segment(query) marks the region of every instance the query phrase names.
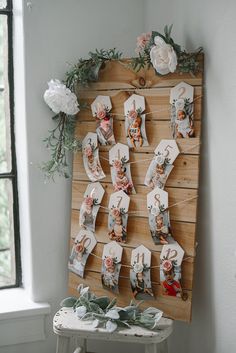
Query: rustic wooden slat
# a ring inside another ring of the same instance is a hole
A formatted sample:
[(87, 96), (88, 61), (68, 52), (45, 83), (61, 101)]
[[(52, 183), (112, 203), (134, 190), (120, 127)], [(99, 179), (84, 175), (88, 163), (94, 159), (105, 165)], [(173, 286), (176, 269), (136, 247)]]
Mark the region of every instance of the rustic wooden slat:
[[(193, 200), (183, 203), (174, 207), (170, 208), (170, 214), (171, 220), (187, 222), (196, 222), (197, 199), (193, 199)], [(146, 200), (146, 194), (150, 191), (147, 187), (141, 186), (136, 186), (136, 190), (137, 194), (131, 196), (129, 211), (130, 217), (132, 213), (137, 217), (147, 217)], [(178, 202), (186, 200), (197, 196), (197, 190), (193, 189), (171, 188), (165, 188), (169, 195), (169, 206), (170, 206)], [(72, 208), (79, 210), (81, 204), (83, 200), (83, 196), (87, 186), (87, 182), (72, 181)], [(102, 206), (107, 207), (108, 205), (110, 195), (114, 192), (112, 184), (108, 183), (102, 183), (102, 184), (106, 191), (103, 198), (102, 202)], [(107, 212), (107, 210), (100, 208), (101, 212)]]
[[(96, 131), (96, 123), (91, 113), (90, 105), (97, 95), (107, 95), (111, 96), (114, 125), (114, 133), (116, 141), (127, 144), (124, 126), (124, 101), (133, 93), (139, 94), (145, 97), (146, 109), (146, 130), (150, 146), (130, 151), (130, 161), (139, 161), (153, 157), (153, 151), (161, 140), (172, 138), (170, 127), (170, 110), (169, 97), (171, 88), (182, 81), (194, 86), (194, 99), (195, 137), (187, 139), (176, 139), (181, 153), (174, 163), (174, 168), (167, 181), (165, 189), (169, 194), (169, 206), (198, 195), (198, 183), (202, 109), (203, 81), (203, 71), (194, 77), (189, 74), (180, 75), (175, 73), (163, 76), (157, 76), (153, 69), (134, 72), (126, 67), (127, 59), (121, 62), (108, 62), (99, 75), (99, 81), (82, 90), (78, 87), (77, 92), (81, 101), (88, 103), (88, 109), (82, 109), (78, 116), (76, 131), (76, 137), (82, 140), (88, 132)], [(157, 295), (156, 300), (146, 301), (143, 307), (155, 306), (164, 311), (165, 316), (178, 320), (191, 321), (192, 288), (194, 268), (197, 198), (170, 208), (171, 225), (174, 238), (185, 251), (185, 258), (189, 258), (182, 265), (182, 285), (188, 296), (187, 300), (162, 295), (159, 276), (159, 267), (151, 270), (154, 293)], [(160, 254), (162, 247), (154, 244), (150, 235), (146, 205), (146, 194), (151, 190), (142, 184), (150, 161), (144, 162), (131, 164), (131, 171), (137, 194), (131, 196), (127, 231), (128, 235), (124, 248), (122, 263), (129, 265), (131, 250), (141, 244), (152, 250), (152, 266), (158, 266)], [(110, 195), (114, 191), (111, 183), (109, 165), (107, 159), (110, 146), (98, 146), (102, 165), (107, 177), (101, 182), (105, 190), (105, 194), (97, 217), (95, 233), (98, 243), (94, 250), (95, 255), (101, 256), (103, 247), (109, 240), (107, 234), (108, 211), (107, 207)], [(74, 156), (73, 170), (71, 227), (70, 244), (79, 230), (79, 211), (85, 190), (89, 181), (84, 171), (81, 154), (77, 152)], [(72, 295), (77, 294), (76, 289), (79, 283), (85, 283), (98, 295), (106, 295), (113, 296), (111, 292), (106, 291), (102, 287), (100, 276), (101, 259), (90, 256), (87, 263), (84, 279), (80, 279), (77, 275), (70, 273), (69, 278), (69, 290)], [(120, 293), (118, 297), (118, 305), (127, 305), (132, 297), (129, 279), (129, 268), (123, 266), (119, 283)], [(145, 79), (145, 86), (140, 86), (140, 78)], [(198, 57), (203, 68), (203, 54)]]
[[(174, 167), (167, 180), (166, 185), (171, 187), (194, 188), (198, 188), (198, 172), (197, 174), (199, 163), (199, 156), (189, 155), (180, 155), (174, 163)], [(144, 185), (144, 180), (150, 163), (153, 156), (150, 154), (146, 155), (138, 153), (130, 153), (130, 162), (139, 162), (131, 164), (131, 170), (132, 178), (134, 185)], [(73, 180), (89, 181), (87, 175), (83, 166), (83, 162), (82, 153), (79, 152), (74, 155), (73, 174)], [(107, 177), (102, 181), (107, 182), (111, 182), (110, 170), (110, 166), (108, 160), (108, 152), (100, 152), (100, 159), (103, 170)]]
[[(190, 257), (186, 257), (182, 264), (182, 278), (181, 283), (183, 289), (192, 290), (193, 280), (194, 258)], [(92, 253), (97, 256), (89, 255), (86, 265), (86, 271), (91, 271), (101, 273), (101, 267), (102, 261), (101, 259), (103, 251), (104, 243), (98, 243)], [(122, 265), (121, 269), (120, 276), (123, 277), (129, 278), (130, 268), (125, 266), (130, 266), (131, 254), (132, 249), (129, 248), (124, 245), (123, 244)], [(156, 268), (151, 268), (151, 278), (152, 282), (160, 284), (160, 271), (159, 267), (154, 267)], [(152, 251), (151, 266), (160, 266), (160, 252)], [(73, 244), (73, 241), (71, 241), (70, 248)], [(98, 256), (99, 258), (95, 257)]]
[[(119, 291), (120, 291), (118, 296), (109, 291), (103, 289), (101, 281), (101, 275), (97, 273), (87, 271), (84, 280), (72, 273), (69, 274), (69, 294), (74, 296), (78, 296), (77, 288), (80, 283), (84, 283), (86, 285), (99, 296), (108, 295), (110, 298), (117, 297), (117, 305), (121, 306), (125, 306), (129, 305), (131, 299), (133, 298), (129, 280), (124, 278), (120, 278), (119, 285)], [(186, 291), (188, 298), (185, 302), (180, 298), (167, 296), (163, 295), (162, 292), (161, 286), (157, 284), (153, 284), (152, 288), (156, 298), (149, 300), (145, 301), (141, 306), (142, 309), (146, 308), (150, 306), (154, 306), (164, 311), (165, 316), (176, 320), (180, 320), (189, 322), (191, 319), (191, 311), (192, 291)]]
[[(112, 113), (114, 116), (114, 120), (124, 120), (124, 102), (128, 99), (131, 94), (135, 93), (141, 95), (145, 97), (145, 106), (146, 120), (152, 120), (150, 121), (161, 120), (170, 120), (170, 91), (171, 87), (166, 88), (148, 89), (137, 89), (133, 91), (121, 90), (85, 91), (78, 92), (80, 98), (80, 102), (87, 105), (87, 109), (81, 109), (81, 110), (78, 116), (80, 121), (89, 121), (94, 120), (92, 115), (90, 106), (94, 100), (98, 95), (109, 95), (111, 99), (112, 105)], [(194, 90), (194, 120), (201, 120), (201, 115), (202, 87), (197, 86)]]
[[(138, 72), (135, 72), (131, 69), (127, 68), (127, 64), (131, 61), (128, 59), (124, 60), (107, 62), (104, 67), (99, 73), (99, 79), (96, 83), (91, 83), (87, 89), (109, 89), (125, 88), (129, 88), (140, 87), (140, 78), (145, 79), (146, 83), (146, 86), (154, 88), (157, 87), (169, 87), (174, 86), (180, 82), (180, 81), (184, 81), (189, 84), (194, 86), (197, 85), (202, 85), (202, 81), (203, 75), (200, 71), (194, 78), (191, 74), (187, 73), (179, 75), (178, 73), (174, 73), (170, 74), (164, 76), (156, 75), (155, 71), (152, 67), (148, 70), (143, 69)], [(202, 68), (203, 64), (203, 55), (199, 55), (199, 61)], [(84, 90), (87, 88), (83, 88)]]
[[(162, 139), (172, 139), (171, 131), (170, 127), (170, 123), (166, 121), (157, 121), (153, 122), (147, 121), (146, 124), (146, 128), (149, 144), (149, 146), (145, 147), (138, 147), (133, 151), (145, 153), (148, 152), (153, 153), (155, 149)], [(194, 138), (185, 139), (181, 138), (176, 140), (179, 147), (181, 153), (186, 154), (198, 154), (200, 149), (200, 130), (201, 124), (198, 120), (195, 125), (195, 131), (196, 133)], [(76, 136), (79, 140), (83, 140), (87, 133), (96, 131), (96, 121), (82, 122), (78, 121), (76, 129)], [(114, 133), (115, 139), (121, 143), (127, 144), (124, 121), (114, 121)], [(99, 146), (100, 151), (108, 151), (112, 146)]]
[[(147, 218), (138, 218), (130, 216), (128, 220), (127, 233), (127, 241), (125, 245), (128, 247), (134, 248), (142, 244), (151, 250), (157, 251), (161, 251), (162, 247), (161, 245), (155, 245), (151, 237)], [(185, 251), (185, 256), (195, 256), (195, 231), (196, 225), (193, 223), (177, 222), (171, 221), (171, 225), (174, 238), (180, 245)], [(109, 242), (108, 233), (108, 215), (105, 213), (99, 212), (96, 221), (96, 232), (95, 232), (97, 240), (103, 243)], [(79, 211), (75, 210), (72, 210), (71, 221), (71, 237), (75, 238), (80, 229), (79, 224)]]

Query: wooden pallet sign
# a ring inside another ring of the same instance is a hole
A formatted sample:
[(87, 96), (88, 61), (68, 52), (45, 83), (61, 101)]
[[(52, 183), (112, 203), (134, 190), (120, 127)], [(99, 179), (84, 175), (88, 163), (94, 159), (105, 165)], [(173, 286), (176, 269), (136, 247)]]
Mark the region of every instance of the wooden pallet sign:
[[(69, 272), (69, 294), (78, 295), (76, 289), (81, 282), (87, 285), (98, 295), (117, 296), (119, 307), (128, 305), (133, 296), (130, 284), (130, 272), (129, 268), (132, 250), (142, 244), (151, 251), (151, 279), (154, 298), (143, 303), (143, 308), (153, 306), (164, 311), (164, 316), (177, 320), (189, 322), (191, 318), (193, 279), (196, 251), (196, 231), (199, 178), (199, 168), (201, 133), (203, 82), (203, 55), (200, 55), (202, 70), (195, 77), (189, 74), (180, 74), (175, 73), (162, 76), (157, 76), (152, 68), (135, 72), (126, 67), (127, 60), (108, 62), (100, 72), (99, 81), (92, 84), (86, 89), (78, 88), (79, 99), (90, 106), (97, 96), (101, 95), (110, 97), (112, 107), (114, 135), (116, 142), (128, 145), (125, 127), (124, 102), (133, 94), (141, 95), (145, 98), (146, 132), (149, 145), (130, 149), (129, 154), (132, 178), (136, 193), (130, 195), (129, 214), (127, 229), (127, 242), (123, 244), (122, 264), (128, 267), (121, 266), (119, 281), (119, 294), (114, 294), (103, 287), (101, 280), (101, 273), (102, 259), (104, 245), (110, 242), (108, 235), (108, 207), (110, 196), (114, 191), (111, 178), (109, 159), (109, 151), (112, 146), (99, 145), (99, 153), (101, 166), (106, 177), (99, 181), (105, 191), (96, 219), (95, 235), (98, 242), (92, 252), (95, 256), (88, 256), (83, 279), (73, 272)], [(148, 221), (147, 202), (147, 193), (151, 191), (144, 183), (145, 176), (156, 147), (162, 139), (173, 139), (170, 127), (170, 90), (182, 81), (194, 87), (194, 122), (195, 132), (194, 137), (186, 138), (175, 138), (180, 152), (174, 163), (174, 167), (166, 182), (164, 190), (168, 192), (169, 205), (178, 204), (169, 209), (171, 227), (174, 238), (185, 252), (182, 264), (182, 272), (181, 285), (185, 294), (185, 298), (169, 296), (163, 294), (160, 281), (160, 255), (163, 245), (155, 245), (151, 237)], [(83, 166), (83, 154), (79, 152), (74, 154), (73, 167), (72, 198), (70, 243), (71, 251), (75, 240), (80, 228), (80, 208), (84, 199), (84, 194), (90, 181)], [(96, 132), (96, 122), (90, 108), (79, 112), (76, 128), (76, 137), (82, 141), (89, 131)], [(140, 163), (132, 163), (140, 160), (144, 162)]]

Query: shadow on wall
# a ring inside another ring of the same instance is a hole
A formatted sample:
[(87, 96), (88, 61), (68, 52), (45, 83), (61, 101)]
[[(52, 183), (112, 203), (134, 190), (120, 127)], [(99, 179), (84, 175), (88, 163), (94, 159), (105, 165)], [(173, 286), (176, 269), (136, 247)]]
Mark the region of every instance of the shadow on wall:
[[(169, 343), (170, 349), (170, 353), (201, 353), (215, 352), (215, 306), (213, 293), (214, 283), (214, 279), (211, 274), (213, 270), (212, 249), (212, 223), (211, 186), (210, 188), (211, 172), (209, 169), (209, 137), (207, 96), (207, 92), (203, 92), (204, 96), (202, 122), (202, 141), (201, 152), (200, 175), (200, 182), (197, 230), (197, 256), (195, 266), (195, 275), (193, 293), (193, 304), (192, 321), (190, 325), (178, 321), (175, 325), (175, 329)], [(205, 68), (207, 63), (205, 55)]]

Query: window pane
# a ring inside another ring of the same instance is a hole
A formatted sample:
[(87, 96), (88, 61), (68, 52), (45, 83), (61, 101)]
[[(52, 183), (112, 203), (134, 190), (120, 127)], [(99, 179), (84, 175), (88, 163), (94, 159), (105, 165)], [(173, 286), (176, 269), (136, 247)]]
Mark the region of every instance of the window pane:
[(9, 99), (8, 71), (8, 50), (7, 27), (7, 18), (5, 15), (1, 15), (0, 18), (0, 173), (5, 173), (11, 171), (11, 152), (10, 143), (11, 145), (10, 136), (10, 122)]
[(7, 286), (15, 284), (15, 252), (14, 248), (13, 215), (13, 208), (12, 185), (11, 180), (7, 179), (0, 179), (0, 287)]
[(7, 4), (7, 0), (0, 0), (0, 9), (4, 9), (5, 8)]

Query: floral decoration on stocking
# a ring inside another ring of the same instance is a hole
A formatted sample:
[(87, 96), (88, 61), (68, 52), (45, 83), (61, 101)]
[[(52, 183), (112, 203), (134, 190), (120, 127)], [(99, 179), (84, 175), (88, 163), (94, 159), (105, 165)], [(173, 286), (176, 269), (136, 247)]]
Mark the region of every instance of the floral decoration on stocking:
[(71, 252), (69, 259), (68, 267), (71, 272), (73, 272), (79, 276), (83, 278), (84, 276), (84, 272), (87, 260), (90, 253), (91, 253), (95, 246), (97, 242), (95, 236), (93, 232), (89, 230), (81, 230), (78, 234), (74, 240), (73, 246)]
[(156, 187), (154, 190), (147, 194), (147, 203), (149, 223), (150, 231), (153, 241), (157, 245), (162, 245), (172, 243), (174, 242), (171, 231), (169, 216), (168, 205), (168, 193), (160, 188)]
[(117, 294), (119, 293), (118, 285), (120, 269), (121, 267), (121, 261), (123, 249), (120, 245), (113, 241), (105, 245), (103, 250), (101, 276), (103, 287), (112, 291)]
[(160, 278), (163, 294), (169, 296), (180, 297), (184, 300), (188, 299), (187, 298), (185, 293), (183, 293), (181, 286), (181, 264), (183, 259), (184, 253), (183, 249), (178, 245), (180, 244), (176, 243), (171, 245), (164, 245), (160, 257)]
[(111, 115), (110, 111), (112, 108), (111, 101), (109, 96), (97, 96), (91, 106), (93, 115), (96, 118), (97, 122), (97, 126), (96, 131), (100, 145), (113, 145), (115, 144), (115, 140), (113, 130), (113, 119)]
[(148, 169), (145, 179), (144, 184), (152, 188), (158, 187), (164, 189), (167, 180), (170, 173), (174, 167), (172, 164), (178, 155), (179, 154), (179, 150), (175, 140), (162, 140), (159, 144), (155, 150), (155, 156), (151, 162)]
[(178, 83), (178, 85), (171, 89), (170, 101), (171, 105), (171, 120), (172, 132), (173, 138), (190, 138), (195, 136), (193, 106), (194, 88), (184, 82)]
[(130, 168), (130, 164), (128, 163), (129, 157), (129, 151), (128, 146), (118, 143), (109, 151), (109, 160), (111, 167), (111, 175), (112, 181), (114, 188), (115, 191), (119, 191), (121, 190), (125, 192), (125, 193), (129, 195), (131, 194), (135, 194), (135, 190), (133, 184), (131, 176)]
[(96, 183), (90, 183), (87, 187), (84, 196), (84, 200), (82, 203), (80, 210), (79, 224), (81, 228), (88, 229), (95, 231), (95, 223), (98, 211), (104, 194), (104, 190), (102, 186), (99, 182), (94, 182)]
[(109, 204), (108, 227), (108, 235), (109, 239), (114, 240), (118, 242), (126, 242), (127, 234), (128, 209), (130, 200), (129, 196), (122, 191), (117, 191), (119, 192), (113, 193), (110, 197)]
[(145, 127), (145, 114), (141, 114), (145, 109), (145, 101), (144, 97), (134, 94), (126, 100), (124, 104), (125, 116), (125, 126), (128, 146), (134, 148), (145, 146), (148, 146), (148, 144)]
[(131, 258), (131, 263), (130, 278), (131, 286), (134, 298), (140, 300), (149, 300), (154, 297), (151, 286), (150, 272), (151, 256), (151, 252), (147, 248), (142, 245), (132, 251)]
[(82, 143), (83, 162), (86, 173), (89, 179), (94, 182), (99, 180), (105, 178), (105, 175), (102, 169), (99, 158), (97, 144), (97, 135), (91, 132), (87, 134)]

